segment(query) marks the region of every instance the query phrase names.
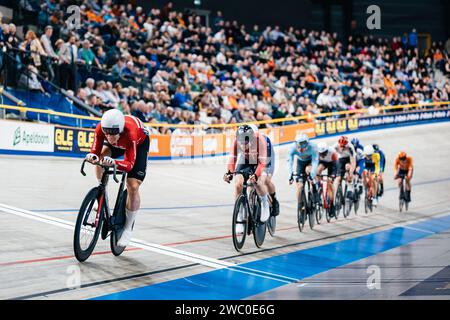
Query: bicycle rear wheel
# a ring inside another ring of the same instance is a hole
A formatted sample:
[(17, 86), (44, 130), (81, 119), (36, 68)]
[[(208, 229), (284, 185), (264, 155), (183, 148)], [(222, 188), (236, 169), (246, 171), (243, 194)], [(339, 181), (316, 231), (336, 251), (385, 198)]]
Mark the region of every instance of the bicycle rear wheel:
[[(98, 206), (97, 211), (93, 211), (92, 209), (97, 199), (99, 191), (99, 187), (95, 187), (88, 192), (83, 201), (79, 210), (78, 216), (76, 221), (75, 228), (73, 246), (76, 259), (81, 262), (87, 260), (92, 253), (98, 240), (102, 226), (104, 215), (104, 210), (105, 206), (103, 200), (105, 194), (101, 195)], [(98, 216), (98, 222), (97, 219), (97, 214)]]
[(259, 248), (261, 247), (264, 242), (266, 233), (266, 223), (260, 221), (261, 209), (261, 200), (256, 195), (256, 191), (255, 193), (256, 201), (254, 201), (253, 214), (253, 233), (255, 245)]
[(316, 219), (316, 222), (318, 225), (321, 224), (325, 211), (323, 204), (323, 194), (321, 189), (320, 189), (317, 191), (319, 196), (319, 201), (316, 205), (315, 215)]
[[(247, 233), (248, 222), (248, 211), (244, 195), (240, 195), (236, 201), (233, 214), (232, 225), (232, 231), (233, 243), (236, 250), (240, 251), (244, 245)], [(238, 225), (243, 225), (242, 232), (238, 233), (236, 229)]]
[(356, 198), (353, 205), (354, 209), (354, 212), (356, 216), (359, 208), (360, 199), (360, 197), (359, 193), (356, 197)]
[(342, 200), (343, 196), (342, 191), (342, 187), (340, 184), (336, 193), (335, 202), (335, 219), (337, 220), (339, 215), (342, 208)]
[(117, 242), (120, 238), (122, 234), (126, 219), (125, 209), (126, 205), (127, 195), (127, 190), (125, 189), (121, 196), (117, 206), (114, 209), (112, 220), (113, 228), (110, 239), (110, 244), (111, 250), (114, 256), (118, 256), (123, 253), (126, 247), (117, 246)]
[(315, 223), (315, 205), (312, 199), (313, 196), (311, 192), (309, 192), (308, 207), (307, 213), (308, 211), (308, 217), (310, 229), (313, 230)]

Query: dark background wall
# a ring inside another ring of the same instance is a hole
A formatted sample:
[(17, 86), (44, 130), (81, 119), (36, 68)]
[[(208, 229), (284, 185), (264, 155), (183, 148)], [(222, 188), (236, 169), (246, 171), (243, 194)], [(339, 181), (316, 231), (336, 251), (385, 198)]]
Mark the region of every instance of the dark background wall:
[[(214, 17), (216, 10), (221, 10), (224, 14), (226, 20), (236, 20), (249, 26), (256, 24), (261, 26), (272, 25), (303, 27), (311, 29), (334, 31), (342, 35), (349, 34), (352, 19), (356, 21), (356, 32), (364, 34), (372, 34), (378, 36), (388, 36), (401, 35), (416, 28), (418, 33), (430, 33), (433, 40), (446, 40), (450, 35), (450, 19), (448, 15), (450, 11), (450, 0), (392, 0), (386, 1), (364, 0), (201, 0), (201, 4), (198, 8), (210, 10)], [(370, 30), (366, 28), (366, 22), (368, 15), (366, 11), (367, 7), (373, 3), (381, 7), (381, 30)], [(145, 8), (164, 6), (169, 1), (165, 0), (134, 0)], [(194, 8), (194, 0), (172, 0), (173, 4), (177, 9)]]

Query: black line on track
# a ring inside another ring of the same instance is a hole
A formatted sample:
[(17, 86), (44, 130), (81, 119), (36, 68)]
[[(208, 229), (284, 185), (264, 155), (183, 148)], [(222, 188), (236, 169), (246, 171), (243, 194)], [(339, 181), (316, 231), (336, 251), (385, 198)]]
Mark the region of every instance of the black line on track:
[[(129, 280), (141, 277), (178, 270), (200, 265), (196, 263), (192, 264), (186, 265), (159, 270), (143, 273), (126, 276), (107, 280), (103, 280), (86, 284), (81, 285), (79, 289), (92, 287), (116, 282), (120, 281)], [(22, 296), (11, 298), (6, 300), (22, 300), (29, 299), (37, 297), (44, 296), (71, 291), (75, 289), (65, 288), (59, 289), (48, 291)]]

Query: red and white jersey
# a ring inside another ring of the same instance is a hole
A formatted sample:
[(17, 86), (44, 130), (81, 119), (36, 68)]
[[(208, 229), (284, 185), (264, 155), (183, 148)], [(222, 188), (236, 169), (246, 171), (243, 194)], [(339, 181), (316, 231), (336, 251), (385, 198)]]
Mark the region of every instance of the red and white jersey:
[[(147, 131), (142, 122), (134, 116), (126, 115), (125, 118), (125, 124), (123, 132), (121, 133), (118, 141), (113, 147), (125, 150), (124, 156), (124, 160), (116, 160), (117, 169), (127, 172), (131, 171), (135, 163), (137, 146), (141, 145), (148, 135)], [(90, 151), (98, 156), (100, 156), (106, 137), (101, 128), (101, 122), (99, 122), (95, 130), (94, 140)]]
[(333, 147), (338, 154), (339, 155), (339, 159), (346, 158), (352, 158), (356, 156), (356, 153), (354, 148), (352, 144), (350, 143), (348, 143), (346, 147), (342, 148), (343, 147), (340, 147), (339, 143), (336, 143)]

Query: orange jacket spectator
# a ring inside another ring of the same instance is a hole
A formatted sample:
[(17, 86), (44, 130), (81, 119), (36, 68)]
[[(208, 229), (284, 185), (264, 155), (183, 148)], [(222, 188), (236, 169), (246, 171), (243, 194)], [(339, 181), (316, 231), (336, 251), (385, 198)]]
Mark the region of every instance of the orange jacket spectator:
[(313, 74), (309, 73), (305, 78), (306, 82), (310, 83), (313, 82), (317, 82), (317, 80)]
[(443, 56), (441, 52), (440, 51), (436, 51), (433, 56), (434, 61), (437, 62), (443, 59)]
[(97, 15), (94, 11), (90, 10), (89, 9), (86, 13), (87, 18), (89, 21), (93, 21), (99, 23), (103, 23), (103, 18)]
[(384, 77), (384, 85), (387, 89), (386, 95), (389, 96), (395, 96), (397, 93), (397, 89), (395, 88), (393, 80), (390, 78)]

